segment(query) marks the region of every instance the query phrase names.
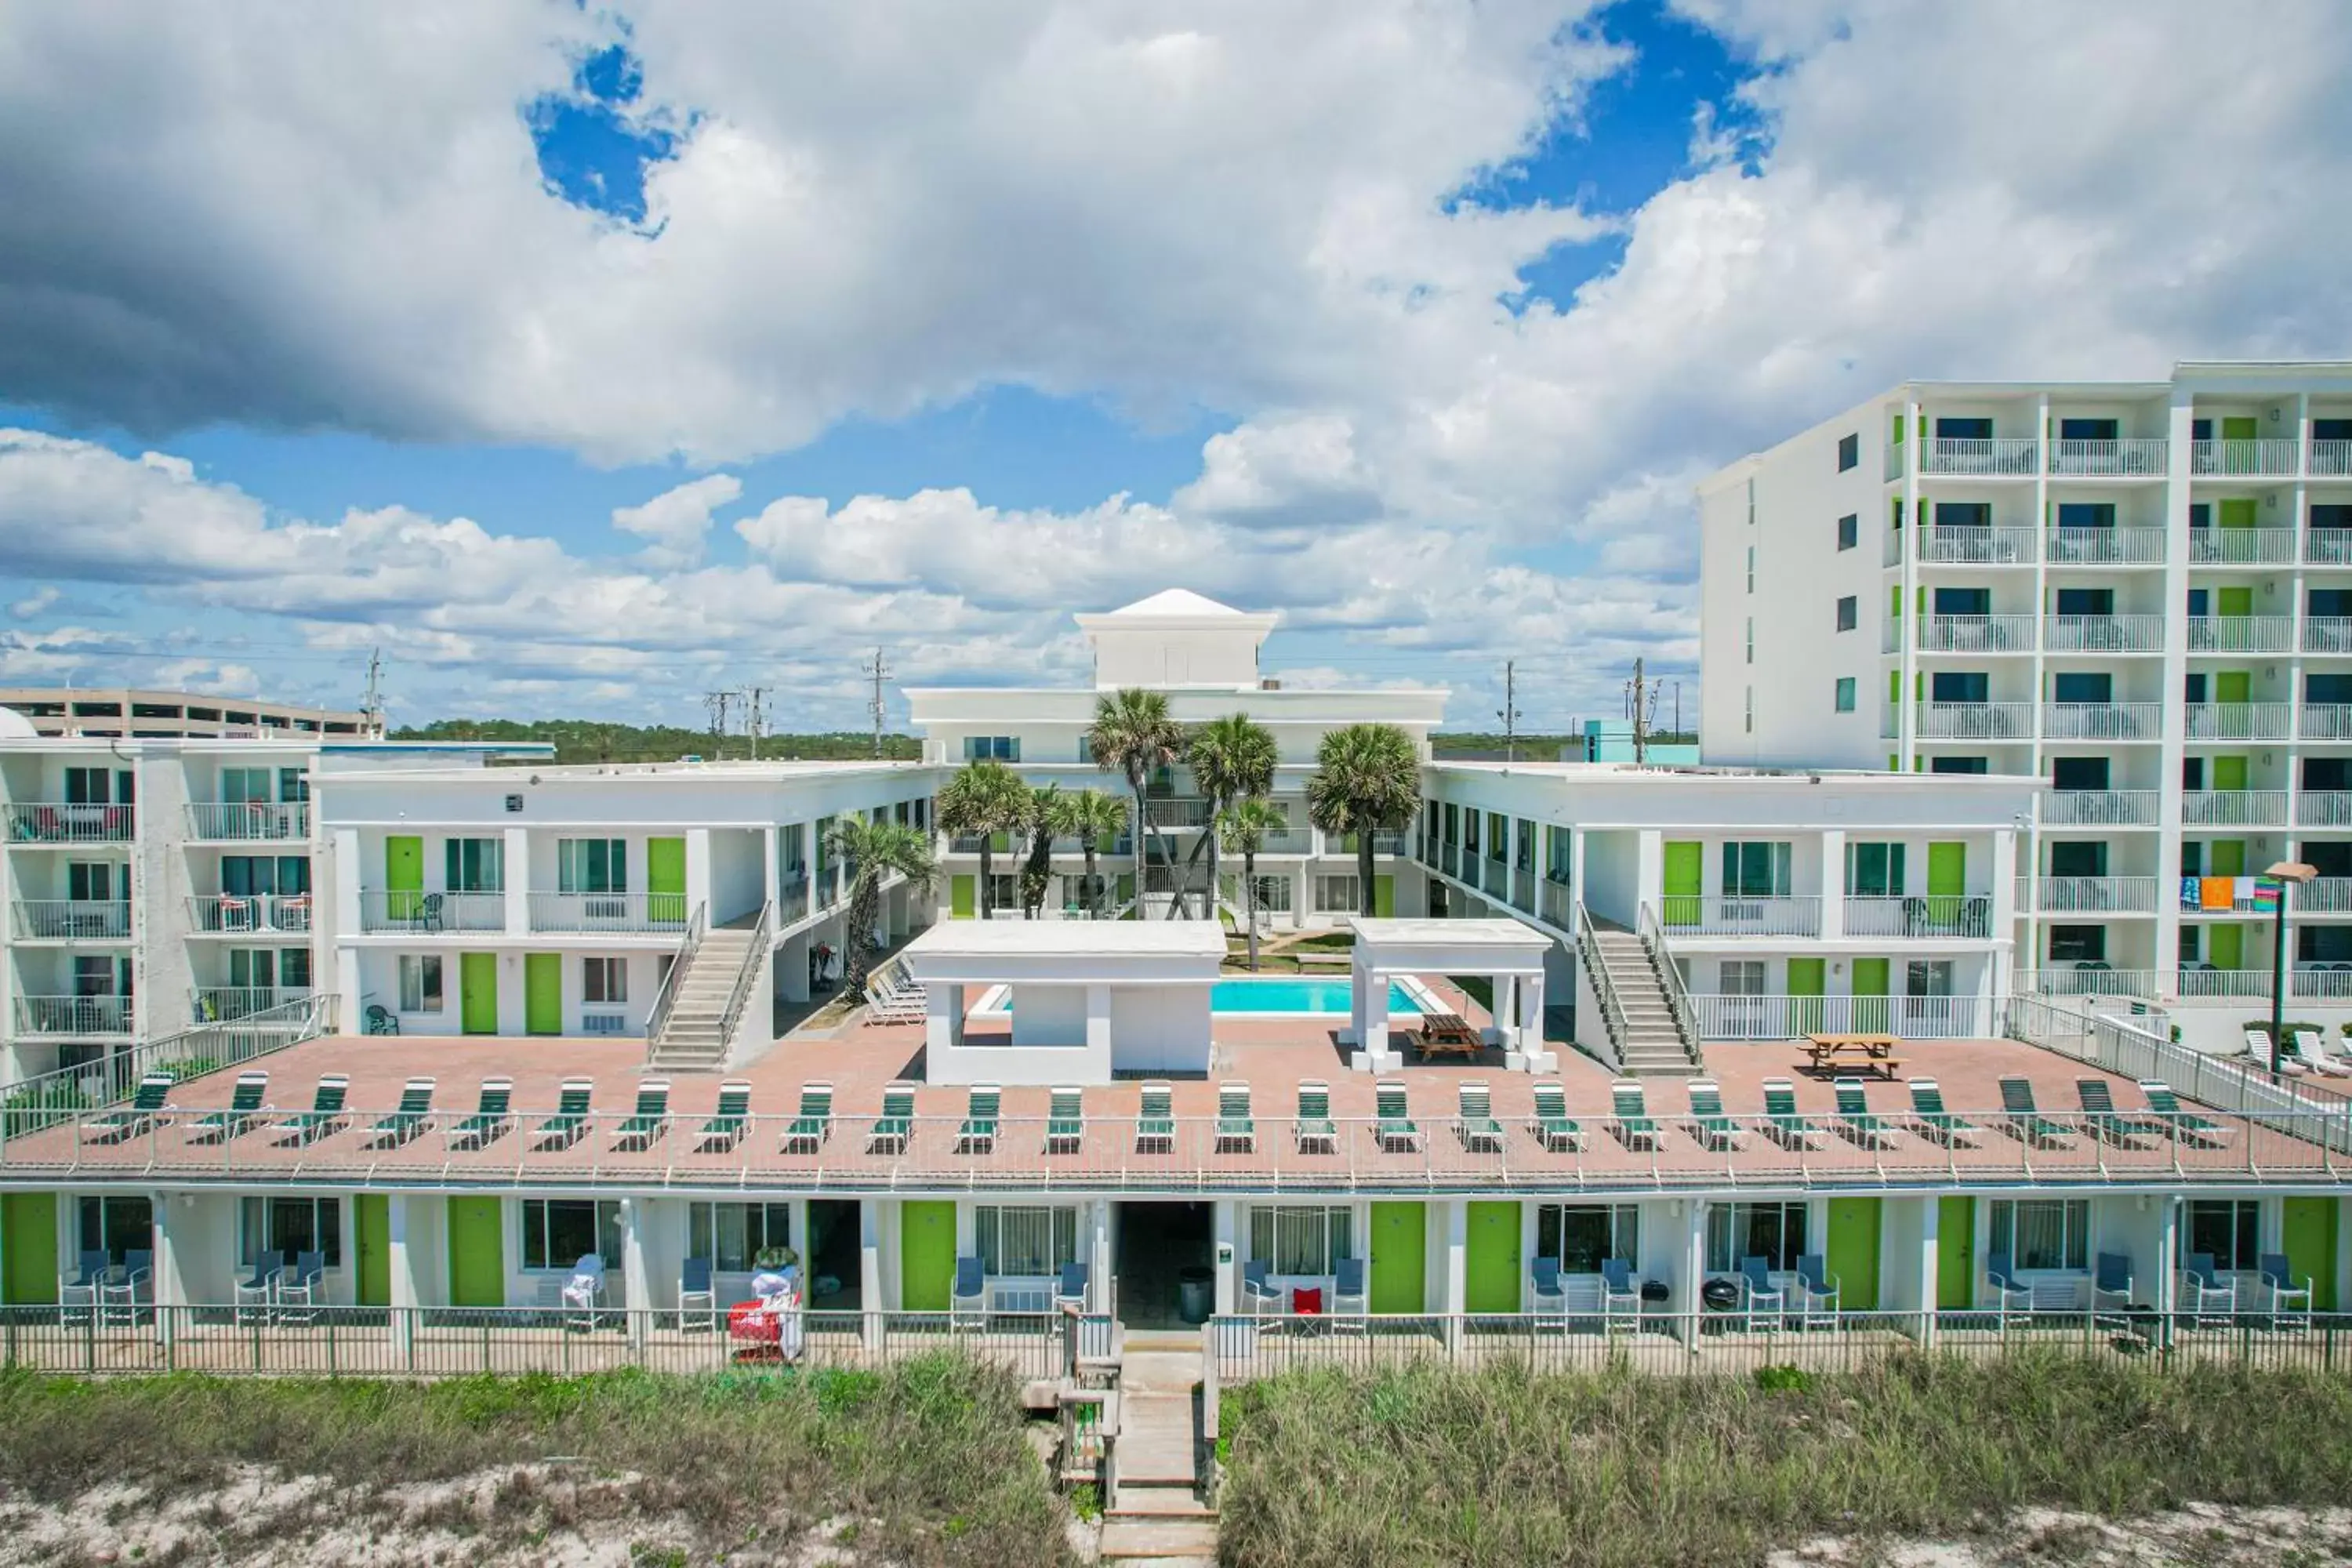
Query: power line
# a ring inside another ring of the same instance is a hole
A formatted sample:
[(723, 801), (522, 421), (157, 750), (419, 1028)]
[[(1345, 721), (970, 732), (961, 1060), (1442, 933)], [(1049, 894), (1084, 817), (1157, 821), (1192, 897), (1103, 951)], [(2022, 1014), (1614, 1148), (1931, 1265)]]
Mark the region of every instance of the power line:
[(867, 704), (873, 736), (872, 743), (873, 754), (877, 759), (883, 755), (883, 732), (886, 711), (884, 692), (885, 684), (892, 673), (885, 663), (884, 650), (877, 647), (871, 667), (872, 694)]

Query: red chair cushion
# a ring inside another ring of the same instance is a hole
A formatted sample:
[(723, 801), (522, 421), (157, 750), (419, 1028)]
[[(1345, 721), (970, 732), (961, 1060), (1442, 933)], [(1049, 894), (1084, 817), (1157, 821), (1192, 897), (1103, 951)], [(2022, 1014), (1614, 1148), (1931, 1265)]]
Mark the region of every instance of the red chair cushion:
[(1324, 1293), (1321, 1288), (1294, 1288), (1292, 1294), (1292, 1310), (1296, 1315), (1318, 1315), (1322, 1312)]
[(774, 1343), (781, 1341), (782, 1322), (774, 1314), (767, 1312), (760, 1301), (735, 1302), (729, 1310), (729, 1331), (731, 1338), (749, 1342)]

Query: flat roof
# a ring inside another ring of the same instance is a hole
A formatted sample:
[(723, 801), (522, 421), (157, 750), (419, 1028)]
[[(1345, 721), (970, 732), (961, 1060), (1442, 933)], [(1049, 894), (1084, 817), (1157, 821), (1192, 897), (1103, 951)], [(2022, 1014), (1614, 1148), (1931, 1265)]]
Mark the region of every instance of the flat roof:
[(1629, 762), (1587, 762), (1454, 760), (1442, 755), (1423, 765), (1432, 769), (1497, 774), (1529, 774), (1565, 780), (1707, 783), (1732, 780), (1753, 780), (1910, 789), (1955, 785), (1974, 789), (2041, 785), (2036, 775), (1993, 773), (1978, 774), (1900, 773), (1864, 769), (1751, 766), (1700, 763), (1636, 763)]
[(1356, 918), (1349, 922), (1360, 942), (1370, 947), (1383, 944), (1468, 947), (1549, 948), (1552, 940), (1517, 919)]
[(908, 942), (903, 952), (909, 958), (1030, 956), (1059, 957), (1181, 956), (1223, 959), (1227, 949), (1221, 924), (1203, 921), (1094, 921), (957, 920), (934, 925)]

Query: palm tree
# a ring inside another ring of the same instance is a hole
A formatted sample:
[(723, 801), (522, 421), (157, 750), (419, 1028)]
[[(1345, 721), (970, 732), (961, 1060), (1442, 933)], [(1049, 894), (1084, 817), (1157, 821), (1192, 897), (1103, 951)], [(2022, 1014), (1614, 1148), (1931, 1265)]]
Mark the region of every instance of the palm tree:
[(1207, 850), (1208, 878), (1203, 915), (1215, 919), (1219, 868), (1217, 820), (1237, 800), (1262, 797), (1271, 791), (1279, 752), (1272, 733), (1245, 713), (1237, 712), (1210, 721), (1192, 733), (1185, 751), (1197, 791), (1207, 799), (1209, 821), (1192, 853), (1195, 860)]
[(870, 967), (871, 940), (877, 915), (880, 882), (892, 871), (904, 875), (917, 897), (928, 892), (936, 873), (929, 833), (892, 820), (872, 821), (853, 814), (833, 818), (824, 830), (835, 858), (857, 868), (850, 890), (844, 965), (844, 992), (853, 996), (864, 991)]
[(1080, 837), (1085, 858), (1085, 885), (1088, 914), (1098, 918), (1102, 911), (1101, 883), (1097, 872), (1097, 857), (1100, 838), (1118, 833), (1127, 824), (1127, 808), (1113, 797), (1099, 791), (1087, 789), (1065, 797), (1069, 824), (1066, 830)]
[(1036, 920), (1050, 879), (1052, 845), (1055, 837), (1070, 833), (1070, 809), (1074, 797), (1065, 795), (1057, 784), (1032, 789), (1024, 825), (1030, 839), (1019, 886), (1024, 920)]
[(1360, 884), (1360, 914), (1374, 914), (1373, 837), (1376, 833), (1399, 831), (1408, 826), (1420, 808), (1422, 763), (1414, 741), (1405, 731), (1392, 724), (1364, 722), (1327, 732), (1318, 746), (1318, 769), (1307, 786), (1309, 816), (1325, 832), (1356, 836)]
[(1172, 717), (1166, 694), (1138, 688), (1127, 688), (1099, 698), (1088, 744), (1097, 767), (1122, 772), (1130, 789), (1134, 813), (1134, 849), (1139, 896), (1148, 893), (1149, 884), (1145, 872), (1147, 839), (1151, 831), (1145, 807), (1146, 786), (1154, 773), (1172, 765), (1185, 748), (1185, 730)]
[(1239, 855), (1243, 859), (1249, 966), (1254, 973), (1258, 967), (1258, 934), (1255, 924), (1256, 902), (1255, 859), (1269, 835), (1287, 829), (1287, 819), (1283, 811), (1261, 796), (1246, 796), (1220, 813), (1213, 828), (1223, 848)]
[(1016, 832), (1027, 819), (1030, 801), (1029, 787), (1003, 763), (992, 759), (976, 759), (966, 763), (938, 792), (933, 811), (938, 827), (951, 837), (975, 835), (979, 837), (981, 863), (979, 912), (982, 920), (992, 918), (992, 857), (994, 835)]

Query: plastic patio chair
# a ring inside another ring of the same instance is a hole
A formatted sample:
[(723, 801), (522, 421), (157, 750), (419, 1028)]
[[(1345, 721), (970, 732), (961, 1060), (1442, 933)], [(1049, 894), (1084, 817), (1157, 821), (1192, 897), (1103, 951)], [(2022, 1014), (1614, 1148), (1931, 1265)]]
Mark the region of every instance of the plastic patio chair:
[(593, 1089), (593, 1080), (586, 1079), (563, 1079), (559, 1091), (559, 1102), (555, 1112), (539, 1125), (533, 1135), (532, 1147), (541, 1151), (568, 1149), (583, 1136), (588, 1129)]
[(2030, 1314), (2032, 1307), (2032, 1295), (2030, 1287), (2017, 1279), (2011, 1253), (1995, 1252), (1988, 1255), (1986, 1275), (1999, 1322), (2004, 1327), (2012, 1311)]
[(1686, 1092), (1690, 1104), (1690, 1131), (1704, 1148), (1716, 1152), (1738, 1149), (1743, 1133), (1735, 1121), (1725, 1112), (1719, 1085), (1713, 1079), (1695, 1079), (1686, 1083)]
[(2158, 1121), (2176, 1142), (2201, 1148), (2220, 1147), (2228, 1142), (2230, 1130), (2223, 1124), (2183, 1108), (2173, 1089), (2161, 1080), (2140, 1080), (2138, 1086), (2154, 1118)]
[(682, 1263), (678, 1293), (679, 1328), (713, 1331), (718, 1326), (713, 1262), (708, 1257), (687, 1258)]
[(1938, 1083), (1931, 1078), (1915, 1078), (1909, 1082), (1913, 1108), (1912, 1127), (1921, 1136), (1948, 1147), (1975, 1143), (1976, 1124), (1947, 1110)]
[(1748, 1331), (1777, 1331), (1781, 1326), (1787, 1304), (1785, 1291), (1771, 1282), (1769, 1259), (1759, 1255), (1749, 1255), (1739, 1259), (1739, 1274)]
[(477, 1110), (452, 1129), (450, 1146), (457, 1150), (479, 1150), (502, 1136), (511, 1122), (512, 1079), (503, 1077), (483, 1079), (478, 1089)]
[(915, 1084), (903, 1080), (895, 1080), (884, 1086), (881, 1114), (877, 1119), (867, 1137), (866, 1150), (869, 1154), (903, 1155), (907, 1150), (914, 1124)]
[(148, 1073), (142, 1077), (129, 1106), (87, 1123), (86, 1135), (91, 1143), (120, 1144), (148, 1131), (156, 1124), (165, 1108), (174, 1079), (168, 1073)]
[(992, 1153), (1000, 1120), (1001, 1091), (997, 1085), (974, 1083), (968, 1090), (967, 1114), (959, 1127), (955, 1147), (956, 1153)]
[(364, 1146), (379, 1150), (401, 1147), (422, 1131), (429, 1116), (436, 1083), (433, 1077), (420, 1077), (408, 1079), (395, 1110), (375, 1123)]
[(1563, 1152), (1580, 1150), (1582, 1146), (1582, 1134), (1579, 1123), (1568, 1114), (1563, 1085), (1556, 1080), (1549, 1080), (1533, 1085), (1533, 1111), (1529, 1130), (1546, 1152)]
[(1255, 1130), (1250, 1086), (1244, 1081), (1228, 1081), (1219, 1085), (1214, 1152), (1220, 1153), (1250, 1153), (1255, 1152)]
[(1649, 1115), (1643, 1086), (1636, 1080), (1621, 1079), (1612, 1085), (1612, 1130), (1629, 1150), (1655, 1151), (1660, 1146), (1661, 1137), (1657, 1122)]
[(307, 1146), (341, 1129), (345, 1121), (344, 1109), (348, 1089), (347, 1075), (330, 1074), (322, 1076), (315, 1088), (313, 1105), (309, 1110), (293, 1112), (273, 1126), (272, 1131), (285, 1135), (277, 1140), (279, 1145)]
[(2076, 1079), (2077, 1097), (2087, 1127), (2097, 1139), (2125, 1148), (2147, 1148), (2166, 1134), (2165, 1124), (2152, 1119), (2130, 1115), (2116, 1110), (2106, 1079), (2084, 1076)]
[(221, 1143), (234, 1140), (250, 1128), (266, 1110), (265, 1099), (268, 1075), (266, 1071), (256, 1070), (240, 1073), (236, 1080), (231, 1103), (227, 1108), (207, 1113), (193, 1125), (189, 1141), (197, 1143)]
[(1841, 1293), (1839, 1279), (1827, 1274), (1825, 1257), (1820, 1254), (1803, 1254), (1797, 1260), (1797, 1287), (1800, 1296), (1801, 1321), (1807, 1327), (1835, 1327), (1840, 1308)]
[(987, 1287), (982, 1259), (977, 1256), (963, 1256), (957, 1258), (950, 1296), (950, 1330), (979, 1330), (985, 1326)]
[(1786, 1079), (1765, 1079), (1761, 1085), (1764, 1100), (1763, 1124), (1767, 1136), (1785, 1149), (1801, 1149), (1816, 1146), (1823, 1136), (1819, 1127), (1798, 1110), (1793, 1082)]
[(1083, 1312), (1087, 1310), (1089, 1281), (1089, 1271), (1087, 1263), (1074, 1260), (1062, 1264), (1052, 1299), (1052, 1309), (1057, 1311), (1066, 1309)]
[(1295, 1145), (1299, 1153), (1333, 1153), (1337, 1152), (1338, 1130), (1330, 1115), (1328, 1085), (1321, 1080), (1304, 1079), (1299, 1082), (1297, 1092), (1297, 1112), (1294, 1121)]
[(1832, 1084), (1839, 1131), (1858, 1147), (1874, 1150), (1887, 1148), (1894, 1141), (1894, 1132), (1885, 1120), (1868, 1110), (1866, 1089), (1858, 1078), (1840, 1078)]
[(2272, 1316), (2273, 1327), (2297, 1329), (2309, 1325), (2314, 1298), (2314, 1279), (2303, 1275), (2298, 1285), (2285, 1254), (2262, 1254), (2258, 1258), (2258, 1281), (2265, 1298), (2263, 1309)]
[(2042, 1115), (2037, 1109), (2030, 1079), (2020, 1076), (2008, 1076), (1999, 1079), (2006, 1130), (2020, 1142), (2032, 1147), (2062, 1149), (2072, 1146), (2073, 1135), (2066, 1128)]
[(814, 1081), (803, 1085), (798, 1110), (784, 1135), (782, 1148), (785, 1152), (818, 1153), (830, 1136), (834, 1087), (829, 1082)]
[(1382, 1079), (1376, 1084), (1376, 1135), (1379, 1147), (1384, 1152), (1419, 1151), (1422, 1146), (1422, 1134), (1415, 1122), (1410, 1118), (1408, 1090), (1404, 1082), (1397, 1079)]
[(1044, 1151), (1048, 1154), (1075, 1154), (1080, 1152), (1084, 1142), (1083, 1089), (1078, 1086), (1062, 1085), (1051, 1088)]
[(1140, 1106), (1136, 1131), (1136, 1153), (1173, 1152), (1175, 1124), (1172, 1110), (1172, 1086), (1167, 1082), (1149, 1081), (1140, 1086)]
[(743, 1137), (748, 1126), (751, 1085), (746, 1080), (726, 1080), (720, 1084), (713, 1114), (698, 1131), (697, 1152), (724, 1152), (733, 1150)]
[(639, 1152), (648, 1149), (666, 1133), (669, 1122), (668, 1101), (670, 1084), (667, 1079), (646, 1079), (639, 1082), (635, 1110), (619, 1126), (613, 1148)]
[(1492, 1115), (1489, 1087), (1482, 1080), (1468, 1080), (1457, 1085), (1457, 1137), (1465, 1152), (1500, 1153), (1505, 1146), (1502, 1126)]

